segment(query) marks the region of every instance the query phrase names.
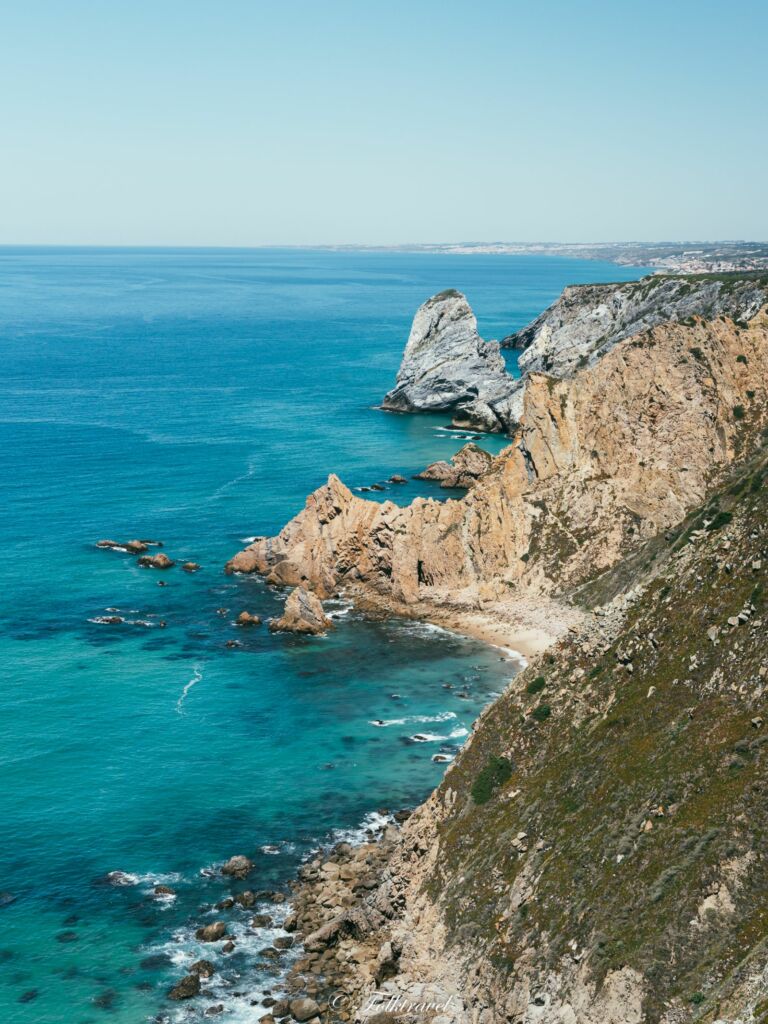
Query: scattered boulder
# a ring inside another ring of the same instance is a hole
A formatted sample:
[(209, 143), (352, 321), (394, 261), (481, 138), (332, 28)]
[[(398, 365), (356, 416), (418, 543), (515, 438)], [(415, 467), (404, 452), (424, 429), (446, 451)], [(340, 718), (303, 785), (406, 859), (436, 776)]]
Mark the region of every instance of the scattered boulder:
[(201, 959), (192, 964), (190, 968), (190, 973), (199, 975), (200, 977), (207, 978), (212, 977), (215, 972), (215, 965), (210, 961), (206, 959)]
[(273, 923), (273, 919), (267, 914), (257, 914), (251, 921), (251, 926), (255, 928), (264, 928), (271, 927)]
[(169, 998), (176, 1001), (180, 1001), (195, 997), (200, 994), (201, 988), (200, 977), (198, 973), (191, 973), (186, 976), (171, 989), (168, 994)]
[(201, 568), (200, 564), (193, 561), (188, 561), (182, 564), (182, 569), (187, 572), (192, 573), (196, 572)]
[(244, 610), (237, 616), (236, 623), (239, 626), (256, 626), (261, 624), (262, 619), (257, 615)]
[(175, 897), (177, 895), (175, 889), (163, 884), (154, 885), (153, 894), (157, 896)]
[(135, 539), (126, 542), (124, 546), (127, 551), (132, 554), (140, 554), (148, 550), (148, 545), (146, 542)]
[(224, 943), (222, 947), (222, 951), (224, 954), (228, 954), (234, 951), (235, 947), (234, 941), (230, 940)]
[(228, 860), (221, 868), (221, 873), (226, 876), (241, 880), (245, 879), (253, 869), (254, 865), (252, 861), (247, 857), (243, 855), (235, 855)]
[(317, 1002), (310, 998), (306, 997), (293, 1000), (289, 1004), (291, 1016), (301, 1024), (310, 1020), (314, 1017), (319, 1015), (320, 1008)]
[(270, 620), (269, 627), (271, 632), (285, 631), (305, 635), (319, 635), (334, 628), (330, 619), (325, 615), (321, 601), (315, 594), (301, 587), (297, 587), (291, 593), (286, 602), (284, 612), (280, 618)]
[(394, 474), (389, 478), (388, 482), (392, 484), (402, 485), (407, 482), (405, 477), (399, 474)]
[(143, 555), (138, 560), (138, 565), (145, 568), (160, 569), (167, 569), (175, 565), (174, 561), (169, 558), (165, 553), (161, 552), (155, 555)]
[(255, 893), (249, 890), (248, 890), (235, 894), (234, 900), (236, 903), (244, 908), (249, 908), (254, 906), (256, 902), (256, 898)]
[(220, 921), (199, 928), (195, 933), (196, 938), (200, 941), (205, 942), (213, 942), (218, 941), (224, 937), (226, 933), (226, 924)]

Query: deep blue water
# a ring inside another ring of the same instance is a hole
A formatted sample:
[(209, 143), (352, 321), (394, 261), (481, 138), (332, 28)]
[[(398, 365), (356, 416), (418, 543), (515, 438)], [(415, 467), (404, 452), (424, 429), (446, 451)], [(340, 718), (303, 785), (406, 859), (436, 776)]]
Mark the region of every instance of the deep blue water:
[[(199, 951), (189, 929), (229, 887), (199, 872), (236, 852), (246, 852), (258, 861), (251, 888), (270, 888), (287, 880), (303, 853), (336, 829), (356, 827), (373, 808), (409, 805), (423, 798), (445, 769), (431, 757), (456, 748), (478, 711), (515, 671), (515, 662), (485, 646), (416, 624), (366, 622), (339, 609), (338, 629), (326, 639), (304, 640), (234, 629), (232, 619), (244, 607), (269, 617), (284, 598), (256, 580), (224, 577), (221, 567), (249, 535), (276, 531), (333, 470), (353, 487), (412, 472), (461, 446), (443, 417), (388, 416), (373, 407), (393, 382), (414, 310), (428, 295), (450, 286), (466, 291), (485, 337), (499, 337), (531, 320), (569, 283), (633, 278), (641, 271), (592, 262), (550, 258), (307, 251), (79, 250), (0, 249), (0, 475), (2, 479), (0, 591), (0, 889), (15, 898), (0, 910), (0, 1018), (6, 1024), (77, 1024), (99, 1020), (130, 1024), (180, 1010), (164, 1002), (165, 990)], [(261, 1012), (248, 1006), (269, 981), (253, 959), (270, 935), (244, 932), (252, 913), (233, 918), (239, 946), (197, 1008), (226, 1000), (225, 1020), (256, 1020)], [(203, 564), (193, 577), (176, 568), (163, 575), (139, 568), (134, 557), (93, 547), (102, 538), (157, 537), (174, 558)], [(380, 496), (405, 502), (420, 493), (446, 497), (430, 484), (411, 482)], [(151, 625), (108, 626), (91, 621), (108, 608)], [(151, 882), (168, 878), (179, 893), (174, 902), (151, 899)], [(116, 888), (97, 881), (116, 869), (138, 875), (138, 884)], [(435, 737), (426, 743), (407, 742), (416, 731)], [(483, 444), (497, 452), (503, 439), (487, 438)], [(224, 646), (234, 636), (244, 642), (239, 650)]]

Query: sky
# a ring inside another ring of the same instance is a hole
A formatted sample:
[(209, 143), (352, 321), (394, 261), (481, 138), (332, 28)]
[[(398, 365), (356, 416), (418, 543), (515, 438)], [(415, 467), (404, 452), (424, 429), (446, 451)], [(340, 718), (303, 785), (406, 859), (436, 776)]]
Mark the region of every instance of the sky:
[(591, 241), (768, 238), (768, 59), (768, 4), (761, 2), (585, 0), (386, 0), (272, 0), (0, 0), (0, 244), (235, 245), (505, 241)]

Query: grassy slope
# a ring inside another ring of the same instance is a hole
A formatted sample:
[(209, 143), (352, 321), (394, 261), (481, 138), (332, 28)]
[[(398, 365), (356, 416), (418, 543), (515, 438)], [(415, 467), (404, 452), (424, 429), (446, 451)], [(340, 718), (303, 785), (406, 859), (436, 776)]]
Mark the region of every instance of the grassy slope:
[[(761, 854), (768, 834), (768, 708), (763, 689), (768, 686), (766, 575), (768, 571), (768, 485), (763, 448), (728, 485), (653, 553), (653, 579), (631, 609), (621, 634), (601, 652), (571, 641), (523, 673), (481, 721), (474, 739), (442, 784), (459, 792), (454, 814), (441, 826), (439, 864), (428, 886), (442, 904), (456, 940), (472, 945), (511, 985), (520, 952), (533, 948), (540, 968), (554, 967), (575, 940), (598, 980), (608, 969), (629, 965), (643, 972), (649, 981), (647, 1020), (656, 1020), (671, 1001), (693, 1019), (714, 1019), (718, 1004), (739, 978), (747, 958), (768, 938), (768, 863)], [(733, 896), (736, 912), (692, 928), (698, 907), (722, 877), (722, 865), (752, 852)], [(514, 770), (487, 802), (478, 805), (469, 792), (490, 758), (506, 755)], [(511, 912), (510, 888), (526, 864), (538, 880), (533, 893)], [(755, 608), (745, 624), (729, 626), (727, 620), (751, 605)], [(531, 714), (541, 703), (551, 707), (551, 716), (538, 723)], [(525, 688), (538, 676), (545, 676), (545, 688), (532, 696)], [(512, 844), (520, 831), (528, 834), (521, 853)], [(721, 629), (717, 645), (706, 634), (713, 624)]]

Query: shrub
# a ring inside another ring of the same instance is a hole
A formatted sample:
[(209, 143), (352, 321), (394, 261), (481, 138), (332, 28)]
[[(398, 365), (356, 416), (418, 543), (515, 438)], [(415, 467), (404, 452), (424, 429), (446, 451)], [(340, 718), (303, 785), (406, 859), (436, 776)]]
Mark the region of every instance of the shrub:
[(486, 766), (480, 772), (471, 789), (471, 795), (476, 804), (483, 804), (488, 802), (496, 789), (508, 781), (512, 774), (513, 769), (509, 760), (505, 757), (489, 756)]
[(549, 718), (551, 714), (551, 707), (547, 704), (543, 703), (536, 707), (532, 713), (533, 719), (538, 722), (542, 722)]
[(739, 354), (736, 359), (736, 363), (741, 363), (746, 365), (748, 362), (747, 357), (743, 354)]
[(689, 350), (696, 360), (702, 362), (704, 359), (704, 354), (701, 348), (697, 347), (693, 347), (689, 349)]
[(744, 420), (745, 414), (745, 409), (743, 405), (739, 404), (733, 407), (733, 412), (734, 418), (738, 421)]
[(695, 1005), (699, 1005), (705, 1002), (706, 997), (703, 992), (697, 991), (690, 996), (689, 1002)]
[(543, 690), (546, 684), (545, 676), (538, 676), (526, 686), (526, 692), (531, 695), (536, 694)]
[(716, 531), (729, 524), (733, 518), (732, 513), (725, 511), (718, 511), (713, 520), (708, 524), (707, 529), (709, 531)]

